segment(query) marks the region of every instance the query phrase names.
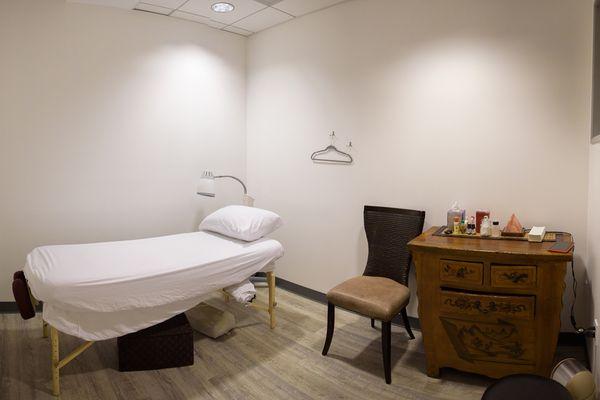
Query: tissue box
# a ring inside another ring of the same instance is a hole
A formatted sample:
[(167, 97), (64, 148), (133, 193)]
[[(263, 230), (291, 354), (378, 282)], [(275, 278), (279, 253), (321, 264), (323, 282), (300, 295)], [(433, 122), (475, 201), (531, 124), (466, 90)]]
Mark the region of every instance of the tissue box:
[(542, 242), (544, 238), (546, 232), (546, 228), (544, 227), (539, 227), (533, 226), (535, 227), (532, 227), (528, 234), (528, 241), (533, 242)]

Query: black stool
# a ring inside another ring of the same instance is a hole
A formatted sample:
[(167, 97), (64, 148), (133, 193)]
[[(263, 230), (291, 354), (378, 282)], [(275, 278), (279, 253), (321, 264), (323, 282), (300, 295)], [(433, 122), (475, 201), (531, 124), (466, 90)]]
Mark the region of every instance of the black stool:
[(488, 388), (484, 394), (481, 400), (573, 400), (567, 389), (557, 382), (550, 379), (534, 375), (520, 374), (509, 376), (501, 379)]

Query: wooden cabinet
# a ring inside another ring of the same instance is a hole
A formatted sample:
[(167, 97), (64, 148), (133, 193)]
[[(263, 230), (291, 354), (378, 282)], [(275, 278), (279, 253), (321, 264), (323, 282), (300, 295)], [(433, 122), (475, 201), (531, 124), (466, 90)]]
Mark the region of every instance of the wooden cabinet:
[[(419, 314), (427, 362), (427, 375), (438, 377), (440, 368), (449, 367), (497, 378), (516, 373), (531, 373), (549, 377), (559, 332), (566, 267), (573, 253), (561, 254), (548, 252), (552, 242), (530, 243), (526, 241), (444, 237), (434, 235), (438, 228), (432, 228), (409, 243), (416, 267), (418, 287)], [(571, 234), (562, 234), (557, 240), (572, 241)]]

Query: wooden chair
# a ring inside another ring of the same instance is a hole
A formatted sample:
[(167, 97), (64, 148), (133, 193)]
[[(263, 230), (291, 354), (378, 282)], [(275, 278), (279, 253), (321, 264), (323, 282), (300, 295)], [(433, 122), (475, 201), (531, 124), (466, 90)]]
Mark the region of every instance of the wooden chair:
[(333, 337), (336, 306), (364, 315), (371, 318), (371, 326), (374, 327), (374, 320), (382, 321), (382, 350), (386, 384), (391, 384), (391, 321), (400, 312), (405, 327), (411, 339), (414, 339), (406, 311), (410, 296), (408, 285), (409, 273), (412, 260), (406, 244), (422, 232), (426, 212), (382, 207), (364, 206), (364, 223), (369, 251), (367, 264), (362, 276), (352, 278), (336, 286), (327, 293), (328, 305), (328, 316), (327, 335), (322, 354), (327, 355)]

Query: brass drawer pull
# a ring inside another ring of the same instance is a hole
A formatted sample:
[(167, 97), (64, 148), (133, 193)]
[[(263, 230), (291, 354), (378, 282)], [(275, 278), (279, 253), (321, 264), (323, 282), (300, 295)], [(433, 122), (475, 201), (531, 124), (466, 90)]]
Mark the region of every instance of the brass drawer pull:
[(530, 275), (526, 273), (522, 273), (512, 272), (510, 273), (503, 273), (502, 276), (514, 283), (517, 284), (522, 282), (526, 282), (528, 277)]
[(499, 288), (512, 288), (529, 289), (537, 287), (537, 266), (521, 266), (499, 265), (491, 265), (491, 286)]
[(457, 283), (461, 283), (473, 285), (481, 285), (483, 282), (483, 263), (466, 262), (446, 260), (440, 260), (440, 279), (442, 282)]

